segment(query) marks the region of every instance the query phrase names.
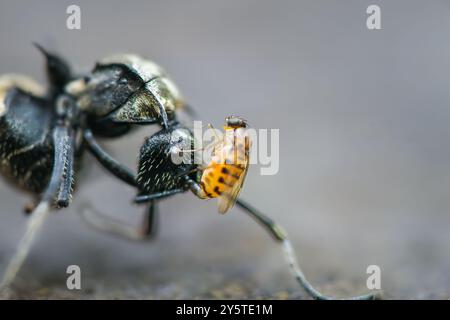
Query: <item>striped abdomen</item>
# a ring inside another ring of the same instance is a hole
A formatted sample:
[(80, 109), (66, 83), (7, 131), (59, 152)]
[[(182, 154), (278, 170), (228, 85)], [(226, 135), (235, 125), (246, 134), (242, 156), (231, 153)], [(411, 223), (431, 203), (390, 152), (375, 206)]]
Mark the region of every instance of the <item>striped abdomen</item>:
[(240, 175), (244, 172), (245, 167), (241, 165), (233, 164), (217, 163), (213, 161), (204, 171), (200, 183), (206, 195), (210, 198), (214, 198), (219, 196), (233, 187), (235, 183), (239, 180)]
[(230, 190), (238, 182), (240, 177), (244, 172), (246, 168), (246, 159), (248, 155), (248, 143), (245, 142), (245, 137), (234, 134), (227, 137), (225, 137), (222, 143), (215, 147), (212, 159), (208, 166), (203, 172), (200, 183), (206, 195), (211, 198), (217, 197)]

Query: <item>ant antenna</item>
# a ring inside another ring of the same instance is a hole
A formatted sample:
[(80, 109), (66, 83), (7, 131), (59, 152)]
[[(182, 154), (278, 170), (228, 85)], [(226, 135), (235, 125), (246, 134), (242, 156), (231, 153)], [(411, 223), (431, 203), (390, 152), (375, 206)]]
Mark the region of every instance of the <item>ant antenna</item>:
[[(336, 298), (324, 295), (314, 288), (306, 278), (299, 266), (294, 250), (290, 241), (287, 236), (287, 234), (282, 227), (266, 216), (242, 200), (238, 199), (235, 203), (251, 216), (267, 230), (278, 243), (281, 243), (285, 258), (288, 263), (289, 267), (295, 278), (300, 285), (313, 299), (320, 300), (333, 300)], [(374, 300), (380, 298), (379, 292), (377, 293), (371, 293), (364, 295), (344, 298), (350, 300)]]

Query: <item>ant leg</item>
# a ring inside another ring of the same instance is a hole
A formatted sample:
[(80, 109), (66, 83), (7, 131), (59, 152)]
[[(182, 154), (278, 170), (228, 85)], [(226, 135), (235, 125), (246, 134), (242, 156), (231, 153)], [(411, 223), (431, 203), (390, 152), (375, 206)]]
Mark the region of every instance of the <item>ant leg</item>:
[(75, 135), (73, 130), (63, 125), (59, 124), (54, 129), (53, 133), (54, 149), (54, 165), (51, 178), (48, 186), (42, 197), (42, 201), (46, 201), (51, 202), (55, 200), (57, 208), (67, 207), (71, 201), (74, 171), (73, 167), (74, 157), (74, 147)]
[(190, 178), (186, 178), (186, 184), (188, 187), (198, 198), (203, 199), (207, 199), (209, 198), (205, 192), (203, 188), (199, 183), (195, 181)]
[(270, 218), (266, 216), (252, 207), (241, 199), (237, 199), (236, 204), (240, 207), (247, 213), (250, 215), (268, 231), (275, 240), (280, 242), (284, 241), (287, 237), (287, 233), (283, 228)]
[[(238, 199), (236, 204), (263, 226), (274, 238), (277, 242), (281, 243), (288, 264), (297, 281), (311, 297), (317, 300), (333, 300), (334, 298), (322, 294), (311, 285), (299, 267), (298, 262), (291, 244), (284, 229), (274, 221), (257, 210), (242, 200)], [(368, 293), (370, 294), (346, 298), (350, 300), (373, 300), (379, 298), (378, 293)]]
[(9, 262), (3, 276), (0, 286), (0, 292), (8, 295), (10, 286), (19, 271), (29, 252), (36, 236), (38, 232), (41, 228), (45, 219), (51, 211), (51, 204), (47, 201), (42, 201), (35, 209), (32, 213), (27, 223), (25, 234), (20, 241), (15, 253)]
[(10, 285), (19, 271), (29, 252), (36, 236), (55, 201), (58, 208), (68, 206), (71, 196), (73, 178), (74, 134), (73, 130), (61, 124), (57, 124), (53, 130), (54, 156), (54, 163), (49, 183), (41, 198), (40, 202), (33, 211), (27, 225), (25, 234), (19, 243), (18, 247), (7, 267), (0, 285), (0, 290), (6, 290)]
[(164, 129), (168, 129), (169, 127), (168, 121), (169, 122), (167, 114), (165, 109), (162, 104), (159, 105), (161, 120), (161, 124)]
[(148, 206), (147, 211), (145, 215), (142, 223), (142, 227), (140, 231), (140, 232), (144, 237), (144, 239), (149, 239), (153, 238), (156, 234), (158, 229), (159, 223), (159, 216), (156, 201), (152, 201)]
[(185, 192), (185, 189), (172, 189), (174, 190), (165, 191), (151, 194), (143, 195), (139, 195), (134, 198), (134, 202), (138, 204), (152, 201), (157, 200), (164, 198), (169, 197), (176, 194)]
[[(62, 181), (56, 197), (56, 204), (58, 208), (63, 208), (68, 207), (72, 198), (73, 189), (74, 181), (74, 164), (75, 144), (75, 140), (73, 133), (75, 133), (71, 132), (72, 136), (64, 140), (64, 154), (62, 155), (65, 159), (64, 163)], [(72, 132), (74, 130), (68, 129)]]
[(82, 210), (82, 218), (91, 226), (102, 231), (110, 233), (126, 238), (126, 239), (139, 241), (144, 240), (149, 240), (153, 238), (157, 229), (158, 216), (157, 207), (155, 201), (151, 201), (148, 206), (143, 218), (141, 226), (137, 228), (124, 224), (124, 223), (100, 213), (89, 205), (85, 204)]
[(83, 136), (88, 148), (91, 153), (99, 162), (102, 166), (119, 179), (132, 186), (136, 188), (135, 176), (132, 171), (121, 164), (102, 149), (100, 145), (96, 141), (93, 135), (91, 130), (88, 129), (84, 131)]

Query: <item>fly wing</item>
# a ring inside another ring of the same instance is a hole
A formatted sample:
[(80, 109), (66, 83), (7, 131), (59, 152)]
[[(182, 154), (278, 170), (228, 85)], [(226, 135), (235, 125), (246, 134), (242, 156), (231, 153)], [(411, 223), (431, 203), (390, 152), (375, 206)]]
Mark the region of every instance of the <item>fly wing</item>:
[(218, 209), (219, 213), (223, 214), (225, 213), (234, 206), (244, 183), (246, 175), (248, 170), (248, 166), (247, 165), (237, 181), (232, 188), (229, 189), (229, 191), (225, 192), (219, 197), (218, 204)]
[[(243, 150), (238, 150), (241, 148), (237, 148), (239, 164), (238, 165), (243, 168), (243, 170), (240, 174), (236, 182), (234, 175), (230, 174), (224, 179), (226, 185), (231, 185), (231, 187), (222, 193), (218, 201), (218, 209), (219, 213), (223, 214), (233, 207), (238, 197), (243, 185), (248, 171), (249, 163), (250, 144), (248, 135), (247, 137), (246, 135)], [(239, 157), (239, 152), (243, 153), (243, 157)], [(229, 166), (232, 167), (238, 164), (236, 164)]]

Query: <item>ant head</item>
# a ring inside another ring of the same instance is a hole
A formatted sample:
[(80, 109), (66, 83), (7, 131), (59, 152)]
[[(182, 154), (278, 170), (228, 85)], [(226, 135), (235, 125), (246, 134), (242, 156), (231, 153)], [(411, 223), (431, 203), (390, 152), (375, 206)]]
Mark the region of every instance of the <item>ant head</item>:
[(163, 129), (154, 134), (146, 139), (140, 151), (139, 166), (137, 180), (139, 186), (141, 190), (149, 193), (166, 191), (183, 187), (185, 183), (185, 176), (190, 174), (195, 171), (194, 157), (192, 151), (194, 144), (194, 140), (192, 132), (178, 124), (174, 124), (167, 129)]

